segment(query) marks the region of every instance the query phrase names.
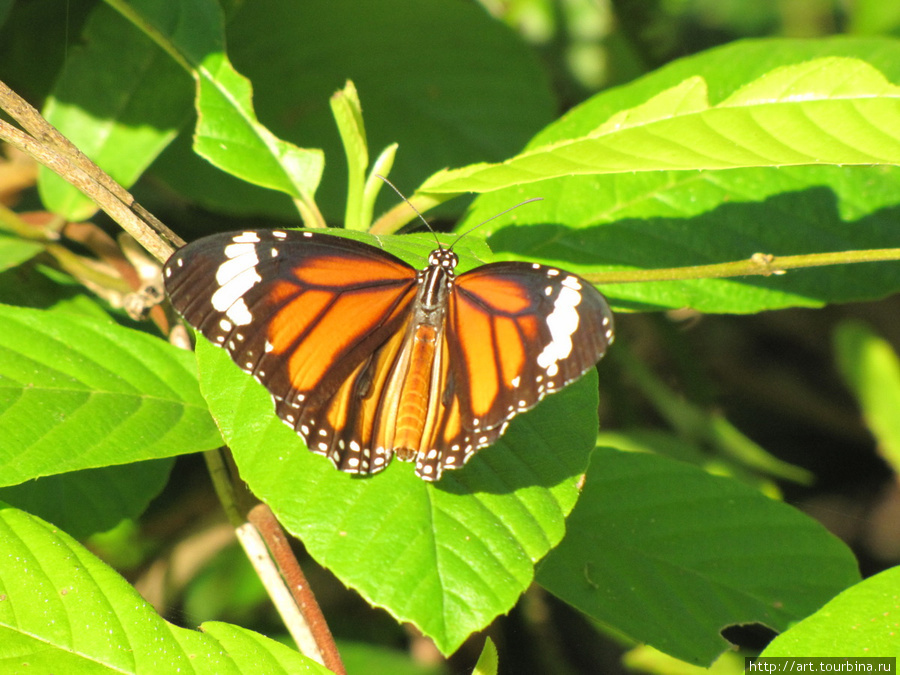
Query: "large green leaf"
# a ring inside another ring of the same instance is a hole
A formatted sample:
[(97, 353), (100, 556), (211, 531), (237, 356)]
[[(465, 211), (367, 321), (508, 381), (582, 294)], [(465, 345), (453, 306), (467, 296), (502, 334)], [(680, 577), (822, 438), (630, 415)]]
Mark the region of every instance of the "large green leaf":
[(192, 356), (157, 338), (101, 320), (55, 312), (0, 306), (0, 457), (0, 485), (12, 485), (43, 476), (96, 467), (108, 466), (208, 449), (222, 443), (199, 391)]
[(319, 150), (303, 149), (278, 138), (257, 120), (252, 106), (252, 88), (249, 80), (238, 73), (231, 65), (224, 53), (207, 55), (197, 72), (199, 77), (198, 110), (199, 117), (194, 139), (194, 151), (216, 166), (248, 182), (284, 192), (296, 198), (311, 198), (318, 186), (324, 166), (324, 154)]
[[(129, 186), (175, 136), (178, 128), (190, 115), (190, 74), (197, 81), (195, 150), (218, 167), (251, 182), (288, 193), (295, 198), (313, 195), (320, 179), (324, 160), (320, 151), (301, 149), (278, 139), (255, 119), (250, 82), (232, 68), (224, 52), (224, 26), (219, 5), (212, 0), (190, 0), (174, 3), (151, 0), (109, 0), (122, 16), (105, 6), (98, 6), (85, 30), (86, 47), (71, 58), (46, 111), (47, 118), (120, 183)], [(49, 207), (71, 219), (86, 219), (96, 210), (92, 203), (61, 179), (45, 170), (42, 175), (42, 195)]]
[(728, 645), (719, 632), (729, 625), (758, 622), (779, 630), (808, 615), (860, 577), (852, 552), (818, 523), (783, 503), (777, 502), (736, 481), (710, 475), (694, 466), (652, 455), (598, 449), (592, 460), (581, 499), (567, 521), (566, 539), (539, 565), (537, 581), (554, 594), (623, 635), (690, 662), (709, 665)]
[[(395, 461), (386, 471), (366, 480), (337, 472), (328, 460), (307, 451), (300, 438), (275, 416), (270, 394), (233, 364), (225, 352), (201, 340), (197, 347), (202, 389), (243, 477), (255, 494), (270, 506), (284, 525), (301, 539), (312, 556), (375, 605), (386, 607), (397, 619), (413, 622), (446, 653), (454, 651), (469, 634), (489, 624), (496, 616), (509, 610), (533, 579), (533, 565), (563, 538), (565, 518), (577, 499), (576, 478), (583, 472), (597, 432), (597, 390), (594, 372), (566, 390), (548, 397), (537, 408), (516, 418), (498, 443), (478, 453), (464, 469), (447, 472), (439, 483), (426, 483), (415, 476), (411, 465)], [(399, 237), (401, 246), (427, 251), (434, 245), (426, 236)]]
[[(494, 251), (511, 257), (549, 261), (580, 273), (690, 266), (746, 259), (759, 252), (780, 255), (896, 247), (895, 226), (900, 198), (900, 169), (894, 167), (758, 166), (716, 171), (650, 171), (564, 176), (481, 195), (461, 228), (479, 223), (526, 197), (541, 196), (544, 200), (484, 225)], [(874, 67), (892, 83), (900, 82), (900, 41), (884, 39), (812, 41), (764, 40), (735, 43), (678, 61), (630, 84), (597, 95), (551, 125), (531, 141), (529, 150), (563, 144), (587, 135), (623, 110), (640, 109), (657, 96), (698, 76), (704, 80), (711, 108), (696, 117), (738, 114), (741, 106), (722, 108), (724, 102), (740, 97), (745, 86), (763, 87), (787, 65), (798, 68), (815, 58), (852, 57), (866, 61), (827, 60), (849, 75), (858, 67), (874, 88)], [(820, 306), (826, 303), (877, 298), (900, 289), (900, 267), (889, 262), (793, 271), (784, 275), (613, 285), (602, 288), (618, 308), (651, 309), (691, 307), (708, 312), (752, 312), (788, 306)], [(881, 119), (881, 112), (866, 118), (845, 111), (828, 121), (833, 133), (815, 141), (834, 143), (835, 149), (847, 138), (855, 143), (846, 152), (863, 153), (877, 135), (871, 123)], [(765, 115), (767, 133), (746, 133), (748, 143), (763, 143), (768, 136), (773, 154), (783, 147), (772, 134), (797, 125), (796, 115), (786, 113), (794, 103), (784, 101)], [(672, 131), (670, 136), (643, 139), (645, 155), (661, 154), (676, 145), (684, 134)], [(695, 151), (719, 157), (746, 138), (744, 133), (728, 143), (711, 142)], [(671, 117), (653, 124), (676, 124), (682, 117), (670, 103)], [(890, 112), (897, 103), (896, 97), (875, 96)], [(814, 105), (845, 105), (823, 100)], [(882, 88), (891, 91), (894, 85), (881, 83)], [(621, 132), (636, 133), (640, 126)]]
[(888, 82), (883, 74), (864, 61), (838, 57), (829, 57), (776, 69), (745, 85), (714, 106), (710, 104), (707, 81), (695, 75), (635, 108), (620, 111), (583, 135), (535, 147), (499, 164), (478, 164), (460, 169), (442, 171), (428, 179), (419, 190), (426, 193), (485, 192), (559, 177), (632, 171), (718, 169), (809, 164), (900, 164), (900, 139), (893, 133), (900, 125), (900, 88)]
[(826, 657), (900, 657), (900, 642), (897, 638), (897, 590), (900, 583), (900, 567), (894, 567), (861, 582), (846, 590), (829, 602), (825, 606), (778, 637), (762, 652), (761, 657), (807, 657), (812, 655)]
[(191, 71), (198, 85), (196, 102), (198, 117), (194, 138), (194, 150), (216, 166), (247, 181), (284, 192), (295, 198), (312, 197), (318, 185), (324, 163), (322, 151), (301, 149), (277, 138), (258, 121), (253, 108), (251, 83), (232, 67), (224, 51), (224, 21), (218, 4), (212, 0), (190, 0), (186, 2), (170, 3), (153, 0), (115, 0), (114, 4), (134, 22), (135, 26), (153, 37), (161, 47)]
[(124, 579), (68, 535), (34, 517), (0, 503), (0, 661), (7, 672), (60, 673), (226, 673), (326, 673), (331, 672), (282, 645), (238, 626), (214, 622), (201, 625), (202, 632), (177, 627), (163, 620)]
[[(82, 43), (69, 52), (59, 79), (43, 111), (44, 117), (119, 183), (127, 187), (133, 184), (150, 163), (175, 136), (190, 114), (191, 88), (189, 79), (173, 60), (120, 15), (101, 3), (93, 12), (84, 29)], [(39, 185), (42, 198), (46, 207), (70, 220), (85, 220), (96, 212), (97, 206), (76, 188), (48, 169), (42, 167)]]
[(470, 633), (485, 627), (498, 615), (509, 611), (533, 579), (533, 565), (562, 539), (566, 517), (577, 497), (576, 478), (585, 467), (596, 424), (596, 384), (593, 376), (546, 400), (537, 409), (516, 419), (500, 442), (480, 452), (464, 469), (448, 472), (437, 485), (416, 478), (412, 466), (398, 462), (371, 479), (359, 479), (336, 471), (328, 460), (308, 452), (299, 437), (274, 416), (270, 395), (231, 363), (226, 353), (204, 342), (198, 345), (202, 387), (246, 483), (269, 505), (286, 528), (301, 539), (312, 556), (347, 585), (358, 590), (371, 604), (385, 608), (399, 620), (412, 622), (445, 653), (452, 653)]

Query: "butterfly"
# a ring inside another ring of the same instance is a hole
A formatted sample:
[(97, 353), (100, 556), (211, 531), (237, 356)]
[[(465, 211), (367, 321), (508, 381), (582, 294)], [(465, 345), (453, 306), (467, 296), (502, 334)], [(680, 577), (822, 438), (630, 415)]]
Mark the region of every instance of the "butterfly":
[(613, 317), (605, 298), (586, 280), (557, 268), (522, 262), (489, 263), (457, 275), (458, 254), (438, 244), (421, 271), (380, 248), (339, 236), (295, 230), (252, 230), (207, 236), (175, 251), (164, 267), (164, 284), (174, 309), (213, 344), (226, 349), (237, 365), (269, 389), (278, 417), (299, 434), (312, 452), (325, 456), (341, 471), (366, 475), (384, 470), (395, 454), (402, 461), (415, 461), (415, 473), (426, 481), (438, 481), (444, 470), (461, 468), (478, 450), (496, 442), (514, 416), (533, 407), (547, 394), (563, 388), (595, 365), (613, 341)]

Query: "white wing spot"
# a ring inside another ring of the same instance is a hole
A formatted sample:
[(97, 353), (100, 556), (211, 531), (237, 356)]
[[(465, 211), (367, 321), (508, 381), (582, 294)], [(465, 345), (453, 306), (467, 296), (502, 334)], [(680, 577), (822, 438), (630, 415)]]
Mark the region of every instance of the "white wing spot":
[(548, 316), (546, 321), (551, 334), (551, 340), (539, 355), (537, 359), (538, 366), (545, 370), (551, 378), (558, 373), (558, 362), (568, 357), (573, 347), (571, 337), (577, 329), (579, 324), (579, 316), (576, 308), (580, 304), (582, 297), (579, 290), (580, 286), (576, 278), (569, 276), (562, 283), (562, 288), (554, 303), (554, 309)]
[[(235, 243), (225, 247), (224, 252), (228, 260), (221, 264), (216, 271), (216, 281), (219, 287), (211, 297), (211, 303), (214, 309), (223, 313), (236, 325), (248, 325), (252, 320), (252, 315), (243, 299), (244, 294), (262, 280), (255, 267), (259, 262), (254, 245), (250, 243)], [(255, 233), (245, 233), (233, 239), (237, 242), (243, 237), (256, 237)]]
[(256, 232), (250, 231), (246, 231), (232, 238), (232, 241), (236, 243), (259, 243), (260, 240)]

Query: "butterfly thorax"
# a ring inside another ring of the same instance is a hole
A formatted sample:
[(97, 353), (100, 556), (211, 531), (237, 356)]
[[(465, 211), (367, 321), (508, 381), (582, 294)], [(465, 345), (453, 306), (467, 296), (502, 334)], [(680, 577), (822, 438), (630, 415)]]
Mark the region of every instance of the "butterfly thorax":
[(429, 311), (438, 309), (443, 305), (455, 278), (455, 268), (458, 263), (458, 257), (452, 250), (440, 248), (432, 251), (428, 260), (428, 266), (417, 274), (417, 281), (421, 285), (417, 299), (417, 307)]

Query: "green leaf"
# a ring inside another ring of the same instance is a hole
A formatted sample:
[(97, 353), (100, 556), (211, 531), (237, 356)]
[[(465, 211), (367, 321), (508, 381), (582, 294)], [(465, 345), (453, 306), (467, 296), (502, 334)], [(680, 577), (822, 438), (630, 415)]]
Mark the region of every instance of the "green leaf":
[[(170, 143), (190, 114), (191, 83), (176, 63), (146, 36), (108, 6), (99, 3), (86, 23), (80, 44), (69, 51), (59, 79), (43, 111), (44, 117), (124, 187), (130, 187), (163, 149)], [(41, 197), (48, 209), (70, 220), (79, 221), (90, 217), (98, 210), (93, 202), (76, 188), (48, 169), (41, 167), (39, 185)]]
[(0, 306), (0, 397), (0, 485), (10, 485), (53, 474), (164, 457), (216, 447), (222, 443), (198, 389), (192, 355), (157, 338), (105, 321), (62, 313)]
[[(419, 480), (410, 465), (396, 461), (384, 472), (366, 480), (337, 472), (328, 460), (307, 451), (299, 437), (276, 418), (270, 395), (250, 377), (240, 371), (224, 351), (200, 340), (197, 347), (202, 390), (235, 457), (243, 479), (270, 506), (287, 529), (300, 538), (312, 556), (374, 605), (384, 607), (400, 620), (415, 623), (445, 654), (454, 651), (468, 635), (488, 625), (496, 616), (509, 610), (533, 579), (533, 565), (562, 538), (565, 518), (577, 499), (576, 479), (584, 469), (596, 432), (597, 387), (594, 374), (543, 401), (535, 410), (517, 417), (499, 443), (480, 452), (465, 468), (449, 472), (436, 485)], [(426, 236), (386, 238), (395, 243), (427, 252), (434, 244)]]
[(173, 462), (170, 458), (72, 472), (49, 476), (0, 489), (0, 500), (51, 522), (77, 539), (82, 539), (92, 534), (108, 531), (124, 519), (138, 517), (166, 485)]
[(719, 632), (729, 625), (758, 622), (779, 630), (804, 617), (859, 578), (853, 553), (819, 524), (786, 505), (770, 499), (736, 481), (710, 475), (690, 465), (651, 455), (598, 450), (592, 460), (581, 499), (568, 519), (566, 539), (539, 565), (537, 581), (552, 593), (625, 636), (692, 663), (709, 665), (728, 645)]
[(43, 246), (40, 243), (36, 242), (0, 234), (0, 272), (16, 267), (33, 257), (43, 250)]
[(251, 82), (234, 70), (224, 52), (207, 56), (199, 67), (198, 122), (194, 139), (194, 150), (219, 168), (251, 183), (284, 192), (299, 200), (311, 199), (319, 183), (324, 167), (324, 154), (319, 150), (302, 149), (278, 138), (257, 120), (253, 108)]
[(324, 668), (284, 646), (251, 631), (222, 623), (205, 623), (199, 632), (177, 627), (163, 620), (120, 576), (65, 533), (35, 517), (0, 504), (0, 654), (7, 670), (35, 672), (100, 673), (145, 673), (170, 672), (223, 674), (228, 673), (329, 673)]
[(760, 656), (765, 657), (809, 656), (834, 657), (900, 657), (900, 643), (897, 639), (897, 589), (900, 582), (900, 567), (893, 567), (859, 583), (841, 593), (818, 611), (773, 640)]
[(497, 675), (499, 663), (497, 649), (490, 637), (486, 637), (483, 650), (473, 671), (473, 675)]
[(318, 185), (324, 165), (322, 151), (303, 149), (279, 139), (257, 120), (253, 107), (251, 82), (233, 68), (224, 50), (223, 21), (218, 4), (209, 0), (193, 0), (183, 3), (161, 3), (150, 0), (135, 0), (129, 5), (120, 2), (120, 8), (135, 24), (154, 37), (159, 45), (192, 72), (197, 82), (196, 104), (198, 116), (194, 137), (194, 150), (217, 167), (251, 183), (284, 192), (301, 201), (311, 199)]
[(778, 68), (741, 88), (717, 105), (710, 105), (707, 82), (699, 76), (692, 77), (635, 108), (619, 112), (583, 136), (533, 148), (499, 164), (479, 164), (459, 169), (442, 171), (428, 179), (419, 190), (424, 193), (485, 192), (562, 176), (637, 171), (716, 169), (813, 164), (900, 164), (900, 141), (893, 132), (900, 126), (900, 89), (886, 80), (883, 74), (862, 60), (834, 57)]
[[(477, 224), (527, 197), (542, 196), (544, 200), (486, 224), (482, 229), (497, 255), (546, 262), (583, 274), (702, 265), (748, 259), (755, 253), (784, 255), (896, 247), (896, 223), (900, 201), (900, 167), (797, 166), (732, 169), (725, 171), (667, 171), (567, 176), (481, 195), (459, 229)], [(620, 111), (635, 108), (691, 78), (702, 77), (708, 89), (711, 110), (718, 111), (725, 101), (739, 96), (742, 89), (781, 66), (804, 63), (824, 57), (856, 56), (885, 74), (891, 82), (900, 82), (900, 42), (882, 39), (831, 39), (814, 41), (776, 40), (743, 41), (682, 59), (628, 85), (600, 93), (542, 131), (529, 145), (529, 151), (584, 137)], [(893, 261), (791, 271), (784, 275), (604, 285), (602, 289), (617, 309), (650, 310), (690, 307), (700, 311), (746, 313), (792, 306), (818, 307), (827, 303), (879, 298), (900, 290), (900, 269)], [(854, 139), (867, 128), (858, 116), (830, 120)], [(786, 129), (796, 122), (791, 114), (768, 122), (770, 131), (783, 121)], [(717, 144), (697, 150), (717, 156), (728, 149)], [(657, 139), (660, 153), (682, 136)], [(737, 114), (732, 109), (717, 114)]]
[[(195, 151), (219, 168), (258, 185), (285, 192), (296, 198), (311, 198), (320, 180), (324, 161), (320, 150), (304, 150), (277, 138), (257, 120), (253, 108), (251, 83), (231, 66), (224, 52), (224, 28), (220, 7), (212, 0), (188, 0), (174, 4), (153, 0), (109, 0), (127, 21), (104, 6), (96, 10), (96, 22), (104, 31), (95, 37), (98, 53), (85, 61), (80, 77), (73, 79), (69, 65), (62, 81), (82, 95), (62, 114), (71, 118), (62, 131), (121, 183), (129, 186), (168, 143), (190, 111), (189, 79), (179, 73), (192, 74), (197, 82), (196, 106), (199, 119), (195, 132)], [(148, 138), (148, 130), (160, 126), (157, 117), (175, 118), (178, 124), (165, 126), (165, 135), (152, 135), (153, 141), (136, 142)], [(119, 119), (122, 130), (113, 135), (97, 132), (102, 120)], [(109, 102), (96, 103), (97, 92), (105, 92)], [(108, 150), (105, 155), (93, 149), (98, 143)], [(80, 212), (82, 219), (93, 213), (84, 206)], [(88, 202), (72, 193), (67, 198)], [(135, 70), (147, 66), (146, 74)], [(89, 116), (84, 110), (99, 111)]]
[(348, 165), (347, 207), (345, 212), (344, 227), (351, 230), (364, 231), (370, 226), (370, 220), (364, 218), (363, 195), (369, 159), (364, 123), (358, 94), (352, 82), (348, 81), (344, 88), (331, 97), (330, 104), (340, 135)]
[(900, 472), (900, 385), (900, 359), (890, 343), (859, 322), (846, 322), (839, 327), (835, 335), (835, 348), (841, 373), (858, 400), (868, 427), (875, 437), (880, 452), (891, 465), (895, 473)]

